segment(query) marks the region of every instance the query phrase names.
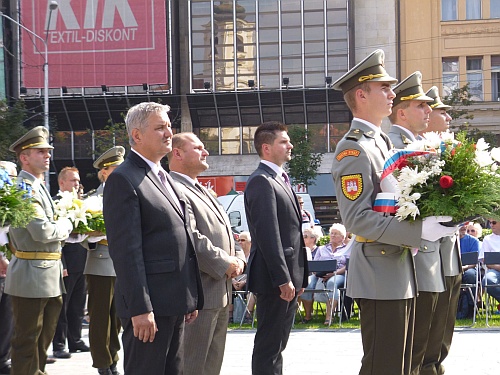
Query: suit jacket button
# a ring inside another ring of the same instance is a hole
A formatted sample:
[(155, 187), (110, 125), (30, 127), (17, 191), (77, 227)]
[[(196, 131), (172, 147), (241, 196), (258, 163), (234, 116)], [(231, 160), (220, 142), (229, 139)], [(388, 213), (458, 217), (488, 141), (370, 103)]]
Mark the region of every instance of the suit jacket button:
[(426, 246), (424, 246), (424, 250), (427, 250), (429, 248)]
[(385, 250), (381, 250), (381, 254), (384, 255), (386, 254), (386, 251)]

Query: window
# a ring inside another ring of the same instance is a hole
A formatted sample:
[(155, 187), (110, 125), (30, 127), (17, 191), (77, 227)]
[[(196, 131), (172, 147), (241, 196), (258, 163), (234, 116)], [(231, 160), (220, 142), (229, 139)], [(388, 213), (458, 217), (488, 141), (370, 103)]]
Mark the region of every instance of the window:
[(500, 0), (490, 0), (490, 17), (493, 18), (500, 18)]
[(492, 56), (491, 59), (491, 66), (492, 92), (492, 100), (495, 101), (500, 101), (500, 55), (496, 55), (498, 56)]
[(444, 96), (450, 95), (453, 90), (459, 88), (459, 67), (458, 58), (443, 58), (442, 62), (443, 82), (443, 88)]
[(457, 0), (442, 0), (441, 3), (442, 21), (444, 21), (457, 20), (458, 16), (457, 11)]
[(470, 92), (472, 96), (470, 100), (479, 101), (483, 101), (483, 84), (482, 61), (482, 57), (468, 57), (466, 61), (467, 74), (467, 80), (469, 83)]
[(466, 0), (466, 19), (469, 20), (476, 19), (480, 19), (481, 17), (481, 0)]

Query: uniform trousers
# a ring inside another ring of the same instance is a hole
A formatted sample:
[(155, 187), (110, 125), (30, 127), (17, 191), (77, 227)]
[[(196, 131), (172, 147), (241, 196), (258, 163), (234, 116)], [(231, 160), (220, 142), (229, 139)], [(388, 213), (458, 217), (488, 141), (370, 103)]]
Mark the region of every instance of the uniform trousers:
[(416, 300), (415, 321), (414, 335), (411, 370), (411, 375), (419, 375), (429, 341), (431, 327), (440, 292), (420, 292)]
[(360, 310), (360, 318), (362, 341), (364, 354), (359, 375), (383, 375), (387, 374), (396, 375), (406, 375), (410, 373), (413, 338), (414, 330), (415, 298), (397, 300), (356, 299)]
[(280, 298), (279, 293), (255, 293), (258, 305), (257, 312), (257, 319), (258, 323), (257, 330), (254, 341), (254, 345), (252, 359), (252, 374), (257, 375), (279, 375), (283, 373), (283, 362), (282, 353), (286, 347), (297, 309), (297, 295), (292, 301), (288, 302)]
[(455, 323), (462, 274), (454, 276), (445, 276), (446, 291), (439, 293), (438, 302), (431, 327), (428, 347), (424, 359), (420, 374), (423, 375), (429, 375), (444, 374), (444, 367), (442, 363), (447, 356), (451, 345)]
[(56, 351), (64, 350), (67, 338), (68, 346), (70, 351), (76, 350), (83, 342), (81, 338), (82, 330), (82, 321), (84, 312), (86, 297), (86, 287), (85, 278), (82, 272), (76, 272), (64, 277), (64, 281), (66, 292), (63, 296), (63, 304), (57, 325), (53, 341), (53, 350)]
[(116, 314), (114, 299), (114, 288), (116, 277), (108, 276), (86, 275), (88, 290), (88, 313), (90, 318), (89, 331), (89, 336), (90, 350), (93, 361), (93, 367), (98, 368), (109, 368), (111, 364), (118, 362), (118, 353), (120, 349), (120, 344), (118, 336), (121, 327), (120, 322)]
[(14, 332), (11, 343), (12, 347), (11, 357), (12, 361), (12, 366), (11, 375), (38, 375), (44, 373), (47, 356), (47, 351), (52, 341), (61, 309), (62, 305), (62, 296), (47, 298), (28, 298), (11, 296), (14, 325)]
[(11, 339), (13, 331), (12, 311), (11, 302), (11, 297), (4, 293), (5, 282), (5, 278), (0, 278), (0, 369), (6, 366), (10, 356)]
[[(144, 343), (134, 336), (132, 323), (131, 319), (122, 319), (121, 321), (124, 329), (122, 338), (124, 349), (124, 370), (126, 374), (168, 375), (183, 374), (184, 366), (184, 315), (177, 316), (155, 316), (158, 331), (157, 331), (153, 342)], [(196, 347), (188, 349), (196, 351)]]

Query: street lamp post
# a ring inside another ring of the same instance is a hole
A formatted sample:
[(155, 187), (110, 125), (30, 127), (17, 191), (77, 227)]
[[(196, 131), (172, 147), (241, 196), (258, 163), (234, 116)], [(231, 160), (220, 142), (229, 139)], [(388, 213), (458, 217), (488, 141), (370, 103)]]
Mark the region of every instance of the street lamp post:
[[(44, 76), (44, 126), (50, 133), (49, 116), (49, 97), (48, 93), (49, 89), (49, 76), (48, 53), (48, 46), (47, 39), (48, 35), (46, 29), (46, 34), (45, 38), (43, 38), (14, 19), (0, 11), (0, 16), (4, 17), (17, 25), (24, 30), (43, 42), (44, 48), (44, 62), (43, 66)], [(50, 1), (49, 6), (49, 17), (47, 25), (47, 29), (49, 27), (51, 16), (53, 10), (57, 9), (58, 5), (57, 1)], [(47, 188), (50, 189), (49, 171), (47, 172), (45, 180)]]
[[(14, 23), (24, 30), (32, 35), (38, 39), (41, 40), (44, 45), (44, 62), (43, 66), (44, 76), (44, 127), (48, 130), (50, 130), (49, 121), (49, 107), (48, 88), (49, 84), (48, 57), (48, 52), (47, 33), (45, 38), (43, 38), (14, 19), (6, 15), (2, 12), (0, 12), (0, 15)], [(51, 1), (49, 5), (49, 16), (48, 25), (50, 22), (51, 15), (53, 10), (57, 9), (58, 5), (57, 1)]]

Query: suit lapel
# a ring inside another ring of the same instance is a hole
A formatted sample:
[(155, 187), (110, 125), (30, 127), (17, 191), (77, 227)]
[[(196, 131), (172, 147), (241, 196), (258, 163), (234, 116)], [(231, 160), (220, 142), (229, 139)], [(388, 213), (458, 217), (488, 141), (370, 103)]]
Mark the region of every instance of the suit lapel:
[(287, 186), (281, 177), (277, 175), (277, 174), (274, 170), (263, 163), (262, 164), (261, 162), (260, 167), (269, 173), (272, 177), (282, 188), (289, 197), (292, 202), (297, 215), (300, 219), (301, 222), (302, 218), (300, 213), (298, 201), (295, 194), (290, 187)]

